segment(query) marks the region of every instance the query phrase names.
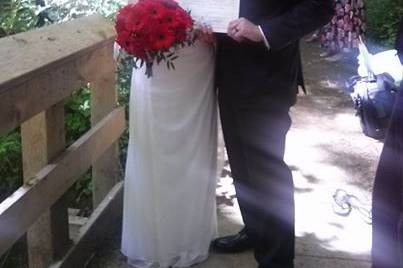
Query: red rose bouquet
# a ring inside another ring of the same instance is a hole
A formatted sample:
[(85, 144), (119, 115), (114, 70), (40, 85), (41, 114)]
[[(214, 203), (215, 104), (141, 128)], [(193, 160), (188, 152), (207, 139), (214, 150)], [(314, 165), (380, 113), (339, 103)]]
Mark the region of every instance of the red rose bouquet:
[(122, 8), (118, 13), (115, 27), (117, 32), (117, 37), (116, 41), (127, 55), (135, 58), (134, 67), (139, 68), (146, 64), (146, 74), (148, 77), (152, 76), (152, 67), (154, 63), (159, 64), (164, 61), (169, 69), (175, 69), (173, 61), (178, 58), (175, 52), (177, 48), (193, 44), (195, 40), (194, 35), (191, 34), (193, 30), (193, 21), (189, 13), (180, 7), (178, 3), (173, 0), (140, 0), (135, 4), (129, 4)]

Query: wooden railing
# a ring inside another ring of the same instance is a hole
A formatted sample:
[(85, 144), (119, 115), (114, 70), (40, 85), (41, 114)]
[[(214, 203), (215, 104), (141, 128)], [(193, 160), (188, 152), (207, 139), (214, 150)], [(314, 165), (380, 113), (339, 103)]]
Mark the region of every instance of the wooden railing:
[[(115, 33), (112, 25), (99, 16), (91, 16), (60, 25), (56, 25), (0, 39), (0, 135), (4, 135), (19, 127), (21, 131), (24, 185), (0, 204), (0, 256), (9, 250), (15, 242), (26, 235), (30, 267), (82, 267), (102, 239), (108, 235), (114, 225), (119, 225), (122, 208), (122, 186), (117, 142), (125, 127), (124, 109), (117, 107), (116, 70), (113, 58), (113, 45)], [(67, 149), (65, 141), (64, 99), (70, 96), (76, 89), (89, 84), (91, 89), (91, 118), (92, 128)], [(72, 239), (69, 233), (69, 227), (66, 191), (92, 167), (93, 177), (93, 200), (94, 210), (86, 225), (82, 227), (78, 236)]]

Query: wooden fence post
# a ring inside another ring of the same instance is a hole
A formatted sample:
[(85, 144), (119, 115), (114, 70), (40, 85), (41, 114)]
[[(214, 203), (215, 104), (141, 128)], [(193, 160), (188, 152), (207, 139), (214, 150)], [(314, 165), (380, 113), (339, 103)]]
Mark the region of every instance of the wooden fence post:
[[(90, 82), (91, 88), (91, 123), (94, 125), (104, 118), (108, 114), (117, 106), (118, 96), (116, 85), (116, 65), (112, 56), (113, 44), (105, 47), (103, 52), (105, 57), (109, 59), (107, 64), (99, 67), (103, 69), (102, 71), (105, 75), (100, 78)], [(119, 159), (119, 153), (118, 142), (117, 142), (109, 148), (92, 166), (93, 182), (93, 204), (96, 208), (121, 178)]]
[[(21, 125), (24, 183), (29, 183), (30, 179), (34, 176), (55, 157), (59, 155), (65, 148), (64, 103), (62, 102), (51, 107), (50, 109), (35, 116)], [(67, 249), (70, 242), (69, 237), (68, 215), (67, 208), (67, 197), (62, 197), (59, 201), (54, 204), (49, 211), (44, 213), (32, 227), (27, 231), (27, 236), (29, 263), (30, 268), (41, 268), (49, 266), (54, 260), (62, 256)]]

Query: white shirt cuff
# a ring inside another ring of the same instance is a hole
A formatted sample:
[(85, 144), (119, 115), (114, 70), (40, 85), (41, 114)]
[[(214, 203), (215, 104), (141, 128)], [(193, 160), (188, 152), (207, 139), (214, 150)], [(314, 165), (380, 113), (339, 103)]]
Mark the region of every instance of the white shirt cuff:
[(270, 45), (260, 25), (258, 25), (260, 32), (263, 38), (264, 43), (268, 49), (270, 49)]

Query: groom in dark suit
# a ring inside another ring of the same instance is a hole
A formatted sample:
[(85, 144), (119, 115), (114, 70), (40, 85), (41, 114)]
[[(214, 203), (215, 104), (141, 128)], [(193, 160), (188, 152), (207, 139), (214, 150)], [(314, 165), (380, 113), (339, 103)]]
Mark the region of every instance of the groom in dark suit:
[(285, 139), (291, 124), (289, 109), (296, 101), (296, 96), (302, 77), (299, 47), (299, 39), (330, 21), (333, 13), (333, 0), (241, 0), (240, 18), (230, 23), (227, 35), (218, 37), (218, 55), (217, 80), (219, 91), (219, 100), (223, 129), (238, 200), (245, 225), (244, 229), (236, 235), (220, 238), (213, 242), (213, 247), (220, 252), (235, 252), (253, 248), (260, 268), (293, 268), (294, 250), (294, 191), (291, 171), (284, 161)]
[[(403, 169), (402, 165), (403, 157), (403, 82), (402, 82), (395, 101), (393, 114), (391, 118), (387, 135), (385, 139), (384, 146), (380, 159), (376, 174), (373, 193), (372, 218), (373, 241), (372, 252), (372, 268), (398, 268), (403, 267)], [(397, 36), (396, 49), (401, 62), (403, 65), (403, 16), (402, 18)]]

